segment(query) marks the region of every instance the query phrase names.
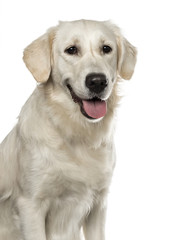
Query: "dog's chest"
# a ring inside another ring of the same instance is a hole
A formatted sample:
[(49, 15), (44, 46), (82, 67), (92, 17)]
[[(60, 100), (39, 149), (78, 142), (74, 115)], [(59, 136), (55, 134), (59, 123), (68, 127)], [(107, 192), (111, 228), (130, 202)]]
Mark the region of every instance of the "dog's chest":
[(74, 221), (78, 223), (82, 221), (83, 219), (89, 212), (93, 206), (98, 200), (102, 200), (104, 197), (104, 195), (109, 186), (112, 174), (113, 168), (113, 158), (112, 151), (108, 149), (98, 149), (100, 150), (90, 149), (87, 151), (83, 146), (82, 149), (79, 145), (79, 148), (75, 147), (74, 151), (67, 151), (68, 155), (63, 156), (62, 163), (59, 160), (56, 170), (51, 168), (51, 176), (57, 176), (48, 183), (49, 193), (53, 199), (51, 205), (49, 216), (50, 223), (55, 217), (55, 212), (57, 212), (57, 216), (56, 223), (61, 230), (60, 219), (63, 219), (63, 222), (72, 224)]
[(68, 145), (62, 143), (57, 149), (51, 148), (44, 145), (40, 145), (39, 152), (37, 152), (37, 148), (34, 149), (34, 147), (30, 150), (34, 157), (32, 161), (30, 161), (30, 157), (27, 162), (28, 166), (26, 166), (22, 169), (30, 169), (30, 171), (23, 171), (23, 175), (21, 183), (25, 192), (30, 194), (36, 197), (49, 198), (53, 199), (58, 198), (62, 196), (63, 202), (66, 195), (67, 197), (72, 194), (77, 194), (73, 197), (77, 197), (85, 193), (85, 189), (89, 189), (93, 191), (98, 192), (108, 188), (112, 175), (115, 159), (115, 155), (113, 154), (112, 147), (104, 145), (97, 148), (88, 147), (83, 144), (78, 144), (74, 146)]
[(24, 175), (25, 191), (30, 194), (36, 199), (43, 199), (47, 201), (48, 205), (46, 222), (49, 233), (56, 232), (64, 232), (77, 231), (82, 222), (89, 213), (97, 201), (102, 201), (109, 186), (112, 175), (114, 162), (114, 157), (112, 153), (112, 149), (108, 147), (102, 147), (98, 149), (88, 148), (83, 145), (74, 147), (74, 149), (63, 144), (57, 151), (41, 146), (39, 154), (39, 158), (36, 154), (36, 161), (34, 160), (29, 168), (32, 169), (31, 174)]
[(75, 146), (74, 149), (68, 148), (66, 152), (67, 146), (63, 145), (63, 147), (59, 150), (57, 154), (51, 155), (49, 166), (44, 168), (42, 174), (44, 175), (43, 182), (43, 190), (47, 189), (48, 195), (57, 196), (65, 196), (66, 191), (67, 192), (71, 194), (72, 190), (74, 194), (76, 193), (82, 195), (85, 190), (84, 188), (91, 189), (95, 191), (100, 191), (104, 189), (108, 188), (111, 178), (113, 170), (114, 162), (114, 156), (111, 148), (103, 147), (96, 149), (86, 148), (86, 146)]

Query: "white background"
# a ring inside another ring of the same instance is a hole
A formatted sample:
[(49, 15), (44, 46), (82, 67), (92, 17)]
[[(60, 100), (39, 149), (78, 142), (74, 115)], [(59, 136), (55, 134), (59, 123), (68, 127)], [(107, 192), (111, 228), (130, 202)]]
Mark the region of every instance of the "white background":
[(122, 31), (129, 41), (138, 48), (138, 61), (134, 75), (131, 81), (125, 81), (124, 91), (125, 95), (119, 110), (116, 134), (117, 163), (109, 196), (107, 228), (107, 240), (171, 240), (171, 119), (171, 12), (170, 2), (165, 0), (130, 0), (106, 1), (80, 0), (28, 0), (0, 0), (0, 142), (15, 124), (21, 107), (36, 86), (35, 82), (22, 61), (22, 51), (29, 43), (42, 34), (48, 28), (57, 24), (58, 20), (90, 19), (101, 20), (112, 20), (121, 27)]

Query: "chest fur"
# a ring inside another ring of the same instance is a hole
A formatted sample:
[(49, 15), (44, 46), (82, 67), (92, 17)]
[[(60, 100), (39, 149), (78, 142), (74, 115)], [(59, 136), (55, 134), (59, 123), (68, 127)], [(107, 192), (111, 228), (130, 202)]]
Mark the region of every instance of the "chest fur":
[(28, 170), (23, 172), (22, 184), (24, 189), (33, 195), (42, 195), (46, 198), (50, 196), (53, 197), (57, 197), (68, 191), (68, 190), (73, 188), (73, 192), (76, 191), (82, 194), (82, 188), (84, 187), (90, 189), (94, 191), (100, 191), (108, 187), (111, 179), (115, 158), (111, 147), (105, 146), (95, 149), (82, 144), (78, 144), (74, 146), (61, 143), (58, 147), (57, 151), (51, 148), (42, 145), (39, 149), (39, 154), (37, 154), (37, 147), (31, 149), (32, 155), (32, 160), (29, 159), (27, 162), (28, 166), (23, 167)]
[(64, 144), (64, 142), (59, 142), (57, 147), (55, 148), (44, 145), (39, 146), (39, 152), (36, 145), (25, 151), (25, 155), (23, 156), (26, 160), (23, 169), (22, 177), (20, 180), (20, 184), (27, 199), (33, 199), (37, 202), (41, 199), (46, 202), (46, 223), (49, 234), (52, 232), (64, 233), (66, 231), (69, 236), (73, 231), (77, 232), (82, 222), (89, 213), (97, 201), (103, 201), (109, 186), (111, 180), (115, 159), (111, 146), (102, 145), (98, 148), (89, 147), (83, 144), (72, 145), (70, 144)]

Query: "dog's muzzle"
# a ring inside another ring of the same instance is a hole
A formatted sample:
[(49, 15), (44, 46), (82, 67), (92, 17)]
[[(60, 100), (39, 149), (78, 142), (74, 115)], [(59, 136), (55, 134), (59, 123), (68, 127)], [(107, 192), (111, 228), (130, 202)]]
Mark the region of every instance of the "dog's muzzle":
[(105, 116), (107, 112), (107, 104), (105, 100), (101, 99), (101, 95), (102, 96), (105, 89), (108, 85), (108, 82), (105, 75), (102, 73), (91, 73), (87, 75), (85, 80), (85, 84), (89, 91), (91, 97), (88, 99), (82, 99), (78, 96), (76, 94), (73, 90), (72, 86), (70, 85), (68, 81), (67, 82), (67, 86), (69, 90), (71, 95), (74, 102), (79, 104), (80, 108), (82, 114), (89, 119), (99, 119)]

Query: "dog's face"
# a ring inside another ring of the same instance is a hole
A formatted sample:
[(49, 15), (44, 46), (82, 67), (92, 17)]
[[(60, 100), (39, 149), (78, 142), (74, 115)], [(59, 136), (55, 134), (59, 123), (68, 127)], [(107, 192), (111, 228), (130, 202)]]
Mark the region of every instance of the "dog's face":
[(53, 80), (56, 85), (59, 85), (64, 93), (69, 96), (69, 100), (79, 105), (81, 114), (87, 119), (92, 121), (96, 120), (100, 120), (107, 114), (107, 102), (110, 97), (114, 85), (119, 75), (126, 79), (130, 79), (133, 73), (136, 60), (136, 50), (120, 33), (118, 28), (108, 22), (102, 22), (79, 20), (81, 21), (67, 22), (62, 22), (55, 28), (50, 29), (47, 33), (35, 41), (25, 49), (24, 56), (24, 60), (27, 66), (35, 78), (39, 82), (46, 82), (51, 74)]

